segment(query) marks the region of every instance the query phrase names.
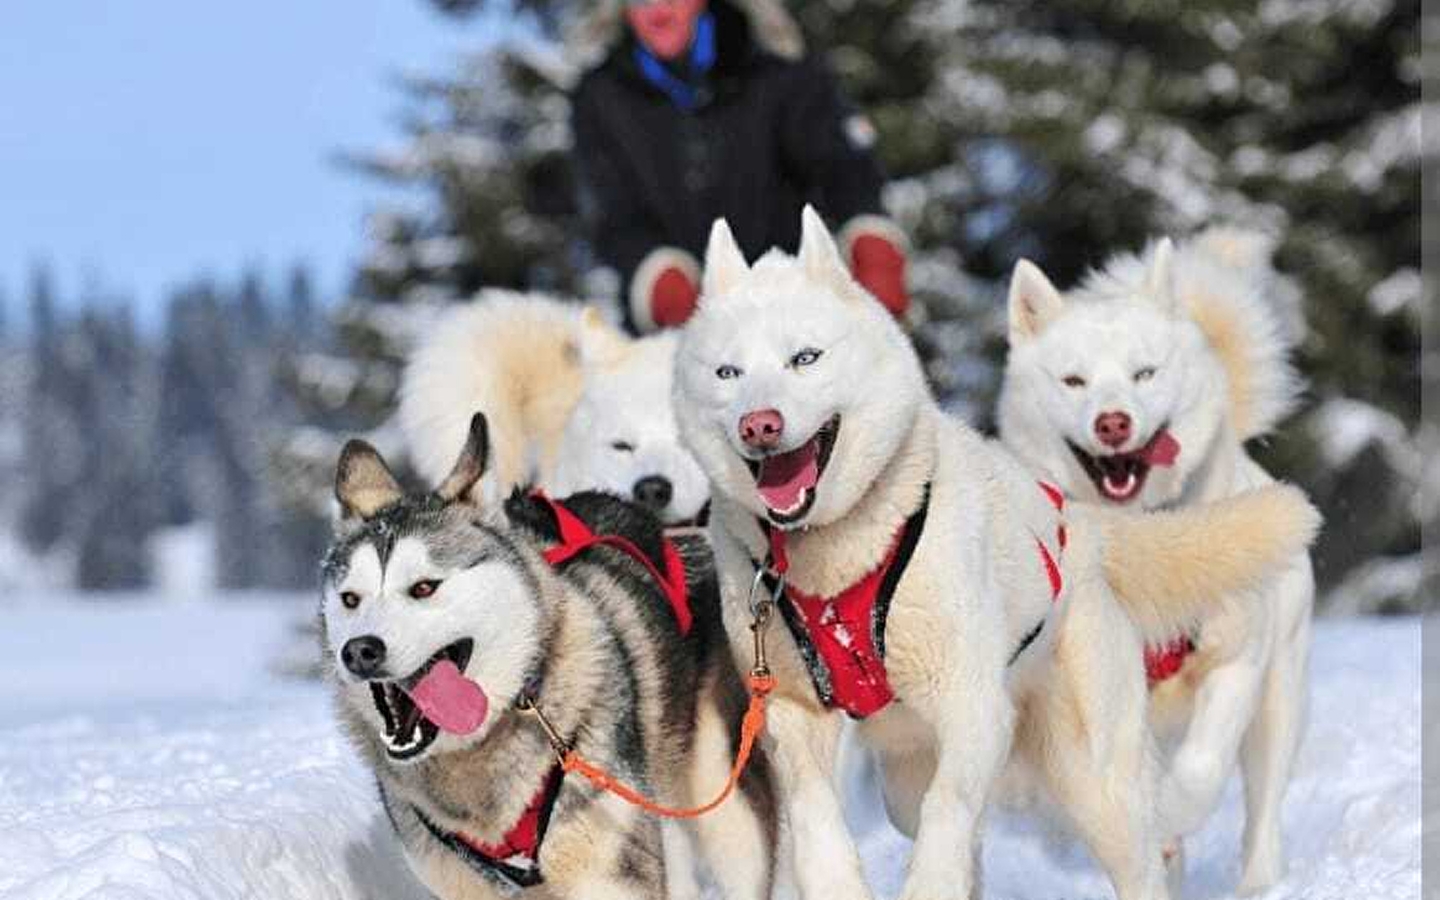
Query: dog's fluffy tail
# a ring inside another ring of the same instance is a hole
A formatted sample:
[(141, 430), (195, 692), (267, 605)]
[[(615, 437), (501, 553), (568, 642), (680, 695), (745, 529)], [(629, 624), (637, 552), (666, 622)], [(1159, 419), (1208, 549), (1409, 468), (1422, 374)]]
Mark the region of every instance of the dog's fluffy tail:
[(1221, 361), (1226, 372), (1232, 426), (1242, 441), (1268, 433), (1295, 408), (1305, 385), (1289, 357), (1304, 328), (1298, 320), (1287, 324), (1283, 298), (1295, 288), (1270, 265), (1274, 239), (1258, 232), (1219, 226), (1210, 228), (1178, 248), (1176, 280), (1183, 303)]
[(411, 356), (401, 382), (398, 421), (417, 471), (432, 485), (445, 476), (466, 436), (472, 415), (484, 411), (491, 425), (491, 464), (485, 487), (487, 497), (502, 496), (515, 485), (529, 481), (540, 458), (558, 444), (561, 428), (580, 390), (581, 376), (576, 347), (578, 320), (577, 307), (554, 300), (499, 291), (486, 291), (483, 297), (442, 314)]
[(1290, 485), (1277, 485), (1254, 490), (1210, 504), (1136, 515), (1110, 510), (1096, 510), (1104, 535), (1102, 563), (1105, 577), (1148, 641), (1165, 640), (1186, 629), (1226, 599), (1277, 573), (1308, 547), (1320, 527), (1320, 516), (1301, 490)]

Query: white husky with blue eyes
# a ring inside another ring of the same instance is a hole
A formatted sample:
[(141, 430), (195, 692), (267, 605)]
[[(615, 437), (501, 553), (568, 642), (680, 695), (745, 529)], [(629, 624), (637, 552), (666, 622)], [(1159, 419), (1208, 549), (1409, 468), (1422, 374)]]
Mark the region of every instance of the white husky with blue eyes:
[(892, 317), (852, 280), (823, 221), (807, 208), (797, 257), (773, 251), (750, 268), (723, 221), (711, 231), (700, 308), (684, 330), (676, 361), (676, 412), (683, 438), (712, 482), (711, 532), (731, 645), (739, 660), (749, 660), (752, 583), (774, 590), (784, 627), (772, 630), (772, 666), (778, 681), (766, 730), (790, 841), (788, 851), (802, 900), (861, 900), (870, 896), (832, 778), (843, 710), (859, 720), (858, 737), (876, 753), (891, 821), (916, 838), (902, 900), (957, 900), (981, 896), (975, 864), (982, 815), (1007, 766), (1020, 795), (1058, 804), (1108, 872), (1120, 900), (1166, 898), (1161, 836), (1152, 819), (1154, 766), (1142, 656), (1142, 639), (1183, 628), (1224, 594), (1254, 584), (1307, 544), (1315, 525), (1314, 512), (1294, 489), (1273, 487), (1206, 508), (1141, 516), (1058, 502), (1002, 447), (943, 414), (928, 393), (917, 357)]
[(601, 490), (641, 503), (668, 524), (683, 524), (699, 518), (708, 499), (704, 477), (680, 444), (669, 402), (672, 361), (676, 338), (672, 332), (632, 340), (610, 328), (595, 309), (536, 296), (488, 289), (471, 302), (447, 311), (428, 331), (410, 359), (403, 378), (398, 419), (418, 471), (433, 483), (446, 475), (454, 448), (463, 440), (472, 414), (482, 410), (495, 427), (494, 461), (483, 487), (484, 496), (494, 503), (518, 486), (537, 485), (558, 496), (585, 490)]
[[(1215, 228), (1179, 247), (1160, 241), (1141, 255), (1119, 255), (1074, 291), (1062, 296), (1036, 267), (1024, 261), (1015, 270), (1010, 297), (1010, 353), (999, 410), (1001, 438), (1042, 476), (1052, 479), (1071, 496), (1148, 509), (1210, 503), (1274, 482), (1247, 454), (1243, 442), (1269, 432), (1294, 405), (1301, 384), (1287, 358), (1292, 344), (1270, 297), (1278, 279), (1268, 265), (1269, 243), (1257, 235)], [(1196, 830), (1213, 809), (1238, 756), (1243, 770), (1248, 805), (1241, 892), (1261, 891), (1282, 876), (1281, 804), (1303, 719), (1313, 581), (1309, 556), (1302, 549), (1247, 602), (1224, 604), (1187, 633), (1166, 637), (1171, 663), (1153, 674), (1152, 714), (1175, 748), (1161, 784), (1161, 822), (1175, 837)], [(1178, 883), (1181, 859), (1176, 841), (1173, 870)]]

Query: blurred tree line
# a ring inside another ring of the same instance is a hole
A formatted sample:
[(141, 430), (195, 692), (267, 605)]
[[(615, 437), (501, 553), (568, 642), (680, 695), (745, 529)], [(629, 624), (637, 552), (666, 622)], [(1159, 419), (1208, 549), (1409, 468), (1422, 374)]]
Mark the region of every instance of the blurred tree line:
[(87, 292), (75, 302), (61, 303), (45, 268), (35, 270), (28, 292), (29, 328), (3, 331), (5, 368), (0, 371), (0, 468), (10, 489), (0, 503), (0, 514), (13, 523), (36, 572), (12, 570), (5, 577), (22, 583), (43, 569), (81, 589), (140, 589), (156, 582), (154, 538), (166, 529), (202, 525), (210, 536), (214, 586), (229, 589), (311, 586), (326, 535), (323, 519), (283, 504), (269, 476), (276, 447), (305, 416), (284, 377), (300, 347), (317, 345), (327, 331), (305, 270), (296, 267), (283, 287), (275, 291), (253, 272), (230, 286), (202, 277), (173, 292), (159, 328), (138, 328), (128, 302)]
[[(1299, 361), (1312, 386), (1305, 407), (1278, 435), (1257, 448), (1268, 467), (1307, 486), (1328, 517), (1315, 558), (1320, 579), (1347, 608), (1406, 608), (1435, 593), (1436, 561), (1420, 553), (1420, 524), (1435, 519), (1440, 496), (1421, 472), (1440, 439), (1419, 429), (1419, 324), (1422, 306), (1419, 239), (1420, 65), (1418, 0), (1138, 0), (1111, 4), (1089, 0), (831, 0), (791, 5), (815, 52), (822, 52), (879, 132), (879, 152), (893, 179), (885, 200), (917, 248), (911, 275), (920, 310), (915, 334), (939, 396), (958, 412), (987, 425), (1003, 352), (1003, 285), (1017, 256), (1031, 257), (1064, 287), (1117, 250), (1136, 249), (1154, 234), (1182, 235), (1218, 221), (1258, 227), (1278, 237), (1277, 264), (1298, 289), (1305, 330)], [(292, 485), (323, 483), (339, 439), (328, 423), (368, 428), (385, 444), (397, 370), (408, 342), (436, 304), (466, 298), (483, 285), (538, 288), (603, 299), (615, 285), (596, 270), (577, 219), (564, 91), (575, 75), (566, 38), (597, 4), (572, 0), (433, 0), (450, 13), (509, 11), (527, 23), (520, 36), (446, 70), (404, 80), (405, 137), (397, 147), (361, 155), (351, 162), (379, 179), (424, 187), (426, 201), (377, 213), (370, 221), (370, 248), (339, 316), (341, 341), (335, 355), (318, 354), (295, 380), (302, 397), (327, 397), (325, 417), (291, 447), (286, 476)], [(318, 502), (320, 491), (291, 489)]]

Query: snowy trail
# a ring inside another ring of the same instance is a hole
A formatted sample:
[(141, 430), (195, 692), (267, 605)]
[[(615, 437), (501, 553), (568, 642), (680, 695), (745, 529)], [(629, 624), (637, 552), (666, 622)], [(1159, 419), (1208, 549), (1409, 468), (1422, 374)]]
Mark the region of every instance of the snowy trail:
[[(333, 724), (327, 693), (318, 685), (279, 681), (266, 674), (265, 662), (277, 655), (302, 604), (252, 600), (202, 606), (130, 605), (71, 602), (0, 608), (0, 789), (0, 900), (227, 900), (233, 898), (404, 900), (425, 896), (408, 879), (375, 800), (370, 779)], [(1409, 900), (1420, 897), (1420, 627), (1417, 621), (1323, 621), (1316, 626), (1311, 724), (1285, 808), (1290, 875), (1267, 900)], [(998, 816), (987, 833), (985, 864), (988, 900), (1100, 900), (1111, 896), (1103, 877), (1082, 852), (1049, 839), (1045, 830), (1029, 821)], [(1222, 809), (1189, 844), (1188, 900), (1223, 900), (1237, 879), (1242, 807), (1238, 784), (1231, 783)], [(854, 822), (878, 897), (896, 897), (910, 844), (882, 821), (873, 792), (857, 786), (852, 801)]]

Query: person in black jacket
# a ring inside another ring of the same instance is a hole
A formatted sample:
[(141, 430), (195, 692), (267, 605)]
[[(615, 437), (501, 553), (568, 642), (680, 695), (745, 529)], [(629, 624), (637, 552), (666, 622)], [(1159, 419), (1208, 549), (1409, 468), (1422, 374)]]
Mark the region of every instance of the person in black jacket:
[(904, 318), (909, 302), (905, 286), (905, 239), (900, 229), (881, 211), (882, 172), (872, 152), (874, 129), (842, 99), (835, 83), (819, 61), (805, 55), (797, 27), (774, 0), (658, 0), (619, 4), (613, 0), (592, 19), (587, 38), (601, 59), (582, 78), (571, 96), (575, 160), (582, 190), (582, 204), (600, 260), (618, 270), (624, 282), (627, 323), (636, 333), (682, 323), (695, 309), (700, 259), (713, 219), (726, 217), (742, 249), (752, 259), (775, 245), (793, 252), (798, 245), (801, 208), (811, 202), (837, 231), (854, 276), (896, 316)]

